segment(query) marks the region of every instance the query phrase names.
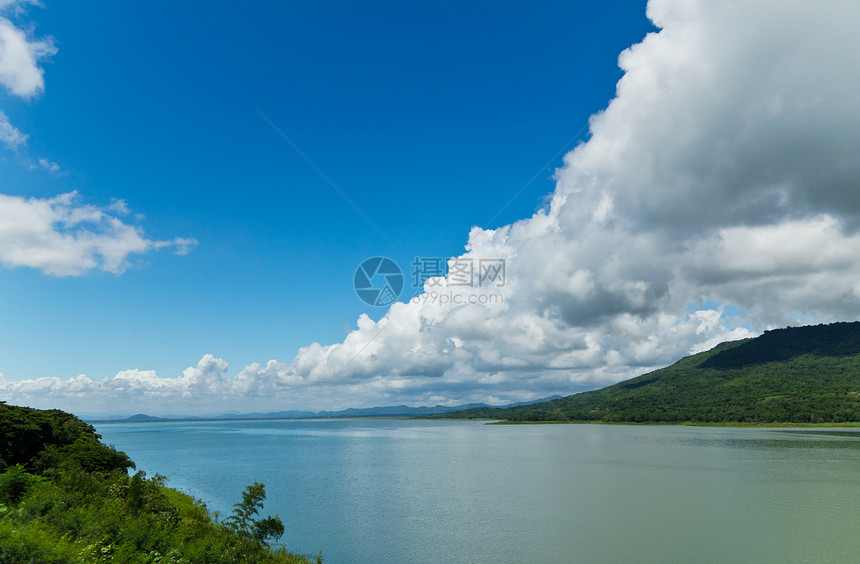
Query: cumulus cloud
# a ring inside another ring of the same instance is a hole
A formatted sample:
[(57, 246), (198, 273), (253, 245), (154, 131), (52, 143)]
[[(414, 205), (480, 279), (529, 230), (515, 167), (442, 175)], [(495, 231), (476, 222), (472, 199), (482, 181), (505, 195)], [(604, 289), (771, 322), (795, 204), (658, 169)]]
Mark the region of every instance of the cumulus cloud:
[(651, 0), (647, 14), (660, 30), (623, 52), (618, 61), (624, 73), (611, 104), (590, 119), (591, 138), (566, 155), (549, 206), (526, 220), (494, 230), (472, 229), (464, 258), (505, 258), (509, 277), (503, 305), (395, 305), (378, 324), (364, 318), (342, 344), (306, 346), (290, 364), (297, 376), (313, 381), (381, 380), (419, 395), (426, 388), (499, 396), (515, 392), (525, 396), (617, 381), (727, 339), (745, 337), (768, 327), (796, 322), (799, 313), (821, 321), (860, 317), (860, 265), (856, 230), (860, 216), (860, 161), (855, 156), (860, 145), (860, 110), (853, 96), (860, 88), (853, 23), (860, 14), (860, 6), (852, 2), (827, 3)]
[[(232, 377), (218, 368), (194, 380), (204, 383), (191, 389), (188, 373), (168, 387), (135, 375), (149, 393), (212, 393), (216, 390), (277, 401), (287, 408), (298, 390), (315, 389), (321, 394), (315, 408), (391, 402), (422, 403), (526, 399), (606, 384), (628, 378), (726, 340), (749, 336), (765, 328), (796, 323), (799, 316), (815, 322), (860, 318), (860, 158), (860, 127), (858, 38), (853, 25), (860, 15), (856, 2), (651, 0), (646, 13), (659, 29), (619, 55), (624, 74), (609, 105), (590, 120), (590, 139), (566, 155), (548, 206), (531, 217), (494, 230), (472, 228), (463, 259), (505, 259), (508, 283), (492, 290), (504, 298), (491, 303), (427, 299), (433, 288), (413, 303), (395, 303), (379, 322), (363, 316), (342, 343), (307, 345), (291, 360), (248, 365)], [(490, 290), (444, 286), (454, 296)], [(55, 388), (65, 390), (82, 384), (74, 379)]]
[(223, 405), (231, 400), (230, 381), (224, 376), (229, 365), (223, 360), (207, 353), (195, 366), (185, 369), (180, 377), (159, 377), (154, 370), (131, 369), (120, 371), (114, 376), (95, 379), (82, 374), (69, 379), (49, 378), (6, 382), (0, 373), (0, 399), (13, 398), (15, 402), (40, 407), (62, 405), (99, 411), (139, 410), (145, 408), (158, 410), (164, 406), (179, 407), (183, 401), (193, 397), (198, 406), (211, 401)]
[(767, 327), (793, 323), (801, 313), (821, 322), (860, 316), (858, 241), (855, 231), (860, 210), (860, 163), (854, 156), (860, 144), (860, 113), (852, 93), (860, 89), (855, 35), (849, 22), (860, 10), (853, 2), (833, 2), (824, 6), (798, 2), (699, 2), (654, 0), (648, 4), (648, 16), (660, 29), (621, 54), (619, 64), (625, 72), (608, 107), (590, 119), (591, 138), (566, 155), (549, 206), (532, 217), (496, 230), (472, 229), (463, 259), (505, 258), (509, 277), (503, 305), (397, 304), (377, 324), (364, 317), (342, 344), (306, 346), (289, 365), (297, 376), (310, 381), (365, 382), (421, 397), (435, 390), (451, 390), (450, 395), (520, 397), (615, 382), (729, 339), (747, 336)]
[[(20, 15), (27, 4), (37, 4), (33, 1), (23, 0), (0, 0), (0, 83), (15, 96), (27, 99), (31, 98), (43, 92), (45, 87), (44, 72), (40, 65), (42, 61), (56, 53), (52, 38), (37, 39), (5, 16), (11, 15)], [(28, 136), (11, 124), (6, 114), (0, 109), (0, 142), (9, 149), (17, 150), (26, 143)], [(59, 166), (46, 159), (39, 159), (39, 166), (52, 172), (59, 171)], [(36, 164), (29, 167), (36, 168)]]
[(119, 274), (129, 267), (129, 256), (163, 248), (173, 248), (177, 254), (186, 254), (197, 241), (193, 239), (154, 240), (146, 237), (141, 228), (125, 222), (119, 217), (125, 206), (124, 202), (105, 208), (83, 203), (76, 191), (51, 198), (25, 198), (0, 194), (0, 263), (7, 267), (30, 267), (55, 276), (78, 276), (94, 269)]
[[(14, 95), (27, 98), (34, 96), (45, 90), (44, 72), (40, 65), (41, 61), (56, 53), (56, 49), (51, 38), (36, 39), (5, 17), (0, 16), (0, 82)], [(13, 11), (30, 2), (8, 1), (0, 3), (0, 13)]]
[[(187, 254), (196, 243), (194, 239), (179, 238), (167, 241), (148, 239), (140, 228), (123, 221), (120, 217), (129, 213), (125, 203), (118, 200), (105, 208), (81, 203), (76, 191), (51, 198), (24, 198), (0, 194), (0, 263), (7, 267), (31, 267), (56, 276), (76, 276), (92, 270), (101, 270), (119, 274), (129, 266), (129, 256), (171, 246), (177, 254)], [(8, 18), (22, 16), (25, 5), (38, 3), (31, 0), (0, 0), (0, 83), (16, 96), (30, 98), (41, 93), (45, 86), (43, 70), (39, 64), (57, 51), (51, 38), (35, 39), (31, 31), (23, 29)], [(11, 124), (6, 114), (0, 110), (0, 143), (15, 151), (26, 143), (28, 137)], [(40, 158), (35, 162), (25, 161), (31, 170), (41, 169), (54, 173), (60, 172), (60, 165), (46, 158)]]

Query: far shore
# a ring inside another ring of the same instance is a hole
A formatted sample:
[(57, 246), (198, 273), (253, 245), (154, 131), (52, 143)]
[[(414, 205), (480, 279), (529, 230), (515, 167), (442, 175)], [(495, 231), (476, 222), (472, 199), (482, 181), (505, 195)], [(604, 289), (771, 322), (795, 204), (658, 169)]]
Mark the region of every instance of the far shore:
[(247, 418), (225, 419), (157, 419), (148, 421), (104, 420), (87, 420), (88, 424), (129, 424), (152, 423), (188, 423), (233, 422), (288, 421), (365, 421), (388, 420), (419, 421), (432, 421), (436, 422), (453, 421), (462, 422), (466, 421), (483, 422), (487, 425), (550, 425), (554, 424), (573, 425), (592, 425), (679, 426), (716, 427), (784, 428), (842, 428), (860, 427), (860, 422), (822, 423), (794, 422), (699, 422), (687, 421), (665, 422), (656, 421), (652, 422), (616, 422), (575, 420), (565, 421), (560, 420), (548, 421), (519, 421), (503, 420), (492, 418), (452, 418), (436, 419), (401, 416), (383, 417), (343, 417), (321, 418)]
[(89, 424), (129, 424), (152, 423), (193, 423), (216, 422), (241, 422), (246, 421), (250, 422), (269, 421), (339, 421), (362, 420), (417, 420), (417, 418), (405, 416), (393, 416), (389, 417), (373, 416), (367, 417), (330, 417), (308, 418), (193, 418), (159, 418), (148, 420), (100, 419), (84, 419), (83, 421)]
[(848, 427), (860, 427), (860, 422), (821, 423), (783, 422), (695, 422), (689, 421), (667, 422), (615, 422), (593, 421), (517, 421), (486, 419), (456, 419), (463, 421), (469, 420), (478, 421), (487, 421), (487, 425), (518, 425), (541, 424), (582, 424), (605, 425), (666, 425), (712, 427), (736, 427), (773, 428), (806, 428), (829, 427), (833, 428)]

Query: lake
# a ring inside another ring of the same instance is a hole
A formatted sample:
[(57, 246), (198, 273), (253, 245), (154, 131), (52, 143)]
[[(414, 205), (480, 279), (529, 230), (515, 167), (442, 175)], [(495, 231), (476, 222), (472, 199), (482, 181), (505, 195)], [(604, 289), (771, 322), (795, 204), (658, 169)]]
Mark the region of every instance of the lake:
[(605, 425), (486, 425), (480, 422), (376, 420), (243, 421), (96, 424), (105, 441), (126, 452), (149, 475), (168, 475), (170, 485), (205, 501), (210, 508), (227, 514), (245, 487), (254, 481), (266, 483), (267, 499), (262, 515), (279, 514), (287, 530), (282, 540), (292, 550), (308, 553), (322, 552), (327, 564), (394, 563), (741, 562), (848, 562), (860, 559), (860, 429), (783, 429)]

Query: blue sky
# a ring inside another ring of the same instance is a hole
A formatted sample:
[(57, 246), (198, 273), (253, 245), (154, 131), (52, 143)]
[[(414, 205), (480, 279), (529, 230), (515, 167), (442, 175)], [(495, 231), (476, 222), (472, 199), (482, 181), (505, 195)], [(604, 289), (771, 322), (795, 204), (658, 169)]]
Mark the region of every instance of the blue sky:
[[(135, 366), (177, 372), (204, 353), (215, 352), (237, 363), (293, 355), (303, 344), (341, 340), (361, 312), (381, 315), (357, 299), (351, 285), (354, 268), (367, 256), (386, 255), (406, 264), (415, 256), (460, 255), (471, 225), (484, 225), (566, 144), (611, 95), (619, 76), (617, 53), (649, 30), (642, 2), (613, 2), (598, 10), (592, 3), (547, 2), (536, 5), (379, 3), (262, 3), (240, 10), (231, 2), (180, 5), (172, 2), (142, 6), (46, 3), (45, 8), (29, 7), (25, 19), (36, 24), (36, 36), (54, 36), (57, 53), (44, 64), (46, 89), (36, 100), (1, 99), (11, 122), (31, 136), (19, 155), (5, 153), (0, 171), (4, 194), (45, 198), (76, 190), (87, 203), (104, 206), (117, 197), (146, 219), (134, 222), (154, 238), (194, 237), (201, 243), (182, 259), (163, 252), (132, 258), (133, 266), (120, 276), (93, 271), (78, 278), (49, 278), (26, 268), (5, 270), (0, 278), (4, 297), (0, 356), (6, 378), (109, 374)], [(531, 214), (553, 187), (549, 167), (493, 222), (497, 226)], [(265, 113), (389, 238), (380, 237), (260, 116), (255, 108)], [(28, 170), (20, 161), (45, 156), (62, 167), (60, 174)]]
[[(42, 381), (50, 393), (8, 386), (9, 400), (77, 410), (122, 410), (138, 396), (94, 390), (73, 394), (61, 383), (82, 374), (95, 383), (132, 370), (143, 407), (157, 406), (164, 379), (190, 378), (214, 395), (198, 401), (194, 385), (165, 400), (173, 410), (294, 407), (315, 396), (318, 409), (372, 404), (515, 400), (576, 391), (628, 377), (719, 341), (799, 320), (825, 321), (854, 316), (857, 289), (852, 285), (853, 207), (841, 205), (855, 171), (841, 159), (767, 141), (809, 133), (854, 146), (844, 121), (822, 119), (849, 105), (829, 59), (847, 45), (814, 42), (832, 22), (824, 14), (806, 29), (812, 46), (801, 54), (783, 47), (806, 15), (801, 8), (779, 21), (770, 2), (712, 8), (697, 3), (641, 2), (276, 3), (183, 5), (0, 1), (3, 20), (42, 50), (31, 64), (45, 79), (23, 94), (7, 36), (0, 104), (6, 123), (23, 138), (0, 147), (0, 195), (34, 205), (76, 191), (64, 210), (98, 210), (101, 226), (55, 228), (82, 241), (115, 219), (145, 239), (144, 250), (59, 272), (31, 258), (40, 252), (38, 235), (4, 234), (0, 209), (0, 372), (7, 383)], [(415, 256), (462, 256), (468, 242), (473, 256), (507, 257), (513, 285), (505, 307), (472, 319), (468, 331), (450, 324), (469, 307), (403, 318), (360, 302), (351, 287), (354, 270), (368, 256), (387, 255), (406, 268)], [(360, 315), (395, 326), (370, 349), (348, 347), (361, 337)], [(814, 265), (794, 242), (801, 231), (834, 253), (832, 262)], [(696, 254), (726, 258), (719, 265), (698, 263), (673, 246), (683, 239)], [(410, 351), (433, 369), (408, 368), (392, 350)], [(279, 369), (264, 376), (243, 368), (274, 359)], [(824, 74), (814, 80), (778, 70), (805, 66)], [(810, 179), (814, 169), (836, 170), (823, 189)], [(476, 326), (509, 337), (480, 338), (468, 349)], [(816, 279), (839, 275), (844, 284), (826, 290)], [(356, 205), (378, 231), (319, 174), (314, 165)], [(546, 216), (559, 225), (542, 235), (535, 231)], [(578, 231), (583, 224), (616, 216), (611, 232), (606, 222)], [(787, 131), (774, 125), (773, 110), (786, 115)], [(306, 155), (313, 167), (271, 126), (270, 121)], [(237, 399), (237, 374), (251, 378)], [(376, 360), (357, 370), (364, 353)]]

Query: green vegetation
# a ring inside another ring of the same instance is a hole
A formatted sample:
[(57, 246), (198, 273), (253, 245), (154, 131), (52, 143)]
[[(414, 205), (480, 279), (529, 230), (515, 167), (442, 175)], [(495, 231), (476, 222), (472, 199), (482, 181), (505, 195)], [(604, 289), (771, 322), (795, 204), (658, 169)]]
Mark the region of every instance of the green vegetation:
[(252, 519), (262, 507), (266, 496), (264, 484), (255, 482), (242, 493), (243, 501), (234, 505), (234, 513), (224, 522), (227, 526), (238, 534), (264, 544), (283, 535), (284, 527), (278, 516), (261, 519)]
[(860, 421), (860, 321), (768, 331), (758, 338), (720, 344), (712, 350), (687, 357), (668, 367), (601, 389), (542, 403), (503, 409), (481, 408), (434, 416), (433, 418), (494, 419), (518, 422), (682, 423), (719, 424), (848, 424)]
[(278, 516), (255, 519), (265, 500), (265, 486), (256, 482), (246, 489), (231, 516), (219, 524), (202, 503), (166, 486), (164, 476), (147, 477), (142, 471), (128, 476), (127, 469), (135, 466), (125, 454), (103, 444), (93, 428), (70, 414), (56, 410), (45, 411), (6, 405), (0, 401), (0, 564), (25, 563), (92, 563), (115, 562), (149, 564), (244, 563), (308, 563), (312, 560), (269, 545), (285, 531)]

